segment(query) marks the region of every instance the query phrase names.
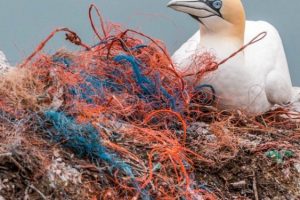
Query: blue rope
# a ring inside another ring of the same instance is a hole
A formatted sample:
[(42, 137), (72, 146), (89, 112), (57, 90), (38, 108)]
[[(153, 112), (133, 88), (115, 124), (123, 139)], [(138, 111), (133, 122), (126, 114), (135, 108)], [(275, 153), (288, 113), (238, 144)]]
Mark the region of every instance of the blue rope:
[[(134, 56), (121, 54), (114, 58), (114, 61), (119, 62), (117, 63), (127, 62), (130, 64), (133, 70), (136, 83), (139, 85), (145, 95), (155, 95), (157, 92), (157, 88), (155, 84), (150, 79), (143, 75), (140, 68), (140, 64), (138, 60), (133, 57)], [(167, 98), (170, 104), (170, 106), (174, 111), (175, 109), (175, 101), (174, 97), (169, 94), (161, 85), (159, 88), (159, 89), (162, 94)]]
[(97, 130), (90, 124), (77, 124), (72, 117), (68, 117), (65, 113), (52, 110), (48, 110), (44, 114), (47, 120), (54, 126), (55, 132), (49, 133), (52, 140), (58, 143), (64, 142), (61, 144), (66, 148), (71, 150), (79, 157), (86, 157), (94, 162), (99, 160), (103, 160), (115, 167), (122, 170), (129, 176), (130, 176), (137, 190), (143, 194), (143, 199), (147, 200), (151, 199), (146, 191), (142, 191), (136, 182), (135, 177), (130, 166), (124, 162), (120, 160), (114, 155), (107, 152), (106, 148), (102, 146), (100, 137)]
[(112, 92), (118, 92), (123, 91), (125, 87), (121, 85), (115, 83), (110, 80), (101, 80), (100, 78), (86, 74), (81, 75), (86, 78), (85, 79), (85, 83), (82, 83), (78, 85), (70, 87), (69, 91), (72, 96), (79, 97), (79, 98), (84, 100), (88, 103), (90, 104), (95, 103), (94, 100), (96, 99), (100, 100), (102, 99), (103, 100), (105, 96), (104, 97), (105, 94), (103, 90), (104, 88), (108, 89)]
[(198, 86), (194, 89), (198, 92), (203, 92), (203, 89), (208, 88), (210, 91), (211, 89), (211, 95), (212, 95), (211, 99), (208, 99), (208, 97), (207, 93), (203, 93), (205, 94), (205, 98), (202, 101), (203, 104), (212, 105), (216, 100), (216, 94), (215, 90), (212, 85), (206, 84), (202, 84)]
[(131, 48), (132, 52), (133, 51), (140, 50), (138, 49), (149, 47), (147, 45), (141, 44), (140, 45), (136, 45), (136, 46)]
[(55, 133), (51, 134), (51, 138), (56, 142), (66, 141), (62, 145), (72, 150), (77, 156), (82, 157), (87, 157), (93, 161), (100, 158), (110, 163), (115, 164), (111, 155), (107, 153), (105, 148), (100, 144), (100, 140), (98, 132), (91, 124), (84, 124), (80, 125), (76, 123), (72, 117), (67, 117), (65, 113), (52, 110), (49, 110), (44, 113), (47, 120), (52, 123), (55, 129)]

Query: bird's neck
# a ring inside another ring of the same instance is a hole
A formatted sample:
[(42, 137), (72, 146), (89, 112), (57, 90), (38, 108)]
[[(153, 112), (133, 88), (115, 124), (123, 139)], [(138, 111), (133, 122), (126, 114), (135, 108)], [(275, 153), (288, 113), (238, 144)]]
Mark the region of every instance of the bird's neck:
[(205, 49), (211, 51), (213, 51), (219, 59), (223, 59), (227, 57), (238, 50), (239, 49), (244, 45), (244, 33), (239, 33), (238, 31), (227, 29), (230, 31), (217, 31), (211, 30), (205, 27), (201, 26), (200, 28), (200, 32), (201, 36), (200, 45), (201, 49)]

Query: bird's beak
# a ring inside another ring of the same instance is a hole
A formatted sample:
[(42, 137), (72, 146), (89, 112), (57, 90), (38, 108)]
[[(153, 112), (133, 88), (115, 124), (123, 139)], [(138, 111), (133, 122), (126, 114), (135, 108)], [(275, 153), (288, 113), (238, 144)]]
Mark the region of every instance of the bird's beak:
[(185, 13), (190, 15), (195, 18), (206, 18), (212, 16), (222, 16), (218, 12), (214, 10), (208, 5), (207, 0), (172, 0), (166, 5), (169, 7), (177, 11)]

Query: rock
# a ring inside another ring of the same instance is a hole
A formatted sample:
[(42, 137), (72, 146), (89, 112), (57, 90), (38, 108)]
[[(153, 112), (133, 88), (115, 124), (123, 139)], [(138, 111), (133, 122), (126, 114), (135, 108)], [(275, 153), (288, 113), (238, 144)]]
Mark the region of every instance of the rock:
[(298, 162), (294, 164), (294, 166), (298, 173), (300, 174), (300, 162), (299, 164)]
[(247, 133), (243, 134), (245, 136), (243, 137), (239, 137), (238, 140), (241, 147), (245, 147), (250, 149), (254, 149), (255, 148), (261, 143), (262, 139), (261, 137), (251, 134)]
[(199, 139), (204, 139), (209, 142), (212, 142), (217, 140), (216, 136), (209, 131), (209, 125), (203, 122), (196, 122), (192, 124), (191, 124), (189, 128), (188, 127), (188, 132), (195, 136), (200, 137)]
[(50, 186), (53, 188), (55, 188), (60, 185), (66, 186), (70, 184), (76, 185), (82, 183), (81, 177), (81, 173), (76, 169), (62, 161), (62, 158), (57, 158), (53, 160), (51, 165), (48, 168), (48, 177), (50, 182)]
[(286, 198), (282, 196), (277, 196), (272, 198), (274, 199), (272, 200), (285, 200)]

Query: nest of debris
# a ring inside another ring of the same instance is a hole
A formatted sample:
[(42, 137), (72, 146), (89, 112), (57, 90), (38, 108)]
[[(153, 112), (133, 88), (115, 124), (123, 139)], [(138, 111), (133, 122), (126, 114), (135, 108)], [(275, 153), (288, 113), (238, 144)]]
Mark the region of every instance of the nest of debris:
[[(300, 128), (297, 122), (298, 113), (291, 114), (284, 108), (278, 108), (262, 115), (250, 117), (239, 111), (224, 111), (215, 108), (216, 98), (212, 87), (205, 85), (186, 84), (184, 75), (177, 72), (163, 43), (134, 30), (123, 29), (115, 24), (104, 22), (97, 8), (92, 5), (89, 11), (90, 22), (99, 42), (93, 46), (83, 43), (76, 33), (66, 28), (54, 30), (22, 64), (0, 76), (0, 199), (240, 199), (300, 199), (300, 175), (299, 148)], [(66, 32), (66, 39), (84, 49), (76, 52), (60, 51), (51, 56), (40, 52), (56, 32)], [(215, 57), (209, 53), (205, 53), (196, 59), (200, 70), (195, 73), (195, 83), (203, 76), (217, 68)], [(101, 35), (93, 22), (92, 13), (94, 9), (99, 17), (103, 34)]]

